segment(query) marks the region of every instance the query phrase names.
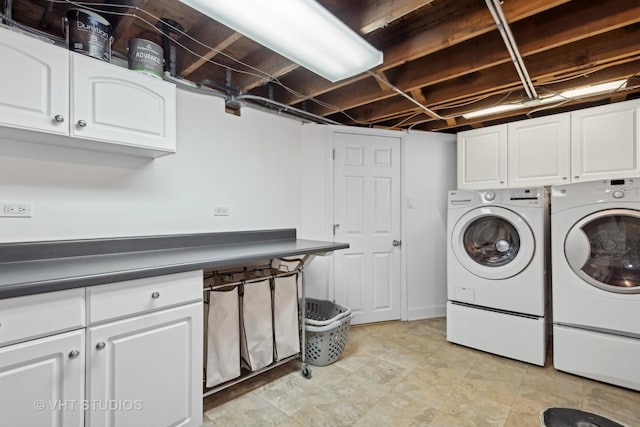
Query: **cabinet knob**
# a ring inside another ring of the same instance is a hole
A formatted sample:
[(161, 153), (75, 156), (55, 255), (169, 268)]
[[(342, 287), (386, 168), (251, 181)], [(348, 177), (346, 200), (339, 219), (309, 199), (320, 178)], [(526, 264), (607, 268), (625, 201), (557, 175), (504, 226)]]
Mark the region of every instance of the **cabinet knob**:
[(63, 115), (62, 115), (59, 114), (54, 116), (54, 120), (59, 123), (63, 123), (65, 119)]
[(504, 181), (500, 181), (500, 184), (504, 184)]
[(574, 179), (578, 179), (581, 177), (578, 176), (574, 176)]
[(79, 356), (80, 352), (77, 350), (73, 350), (68, 354), (69, 358), (73, 359)]
[(569, 178), (565, 177), (562, 177), (563, 180), (567, 180)]
[(160, 293), (156, 291), (154, 291), (151, 296), (154, 299), (156, 299), (160, 297)]
[(96, 345), (96, 349), (98, 350), (102, 350), (104, 349), (106, 345), (105, 342), (98, 342)]
[(77, 123), (78, 127), (83, 128), (87, 126), (87, 122), (86, 121), (81, 119), (80, 121), (79, 119)]

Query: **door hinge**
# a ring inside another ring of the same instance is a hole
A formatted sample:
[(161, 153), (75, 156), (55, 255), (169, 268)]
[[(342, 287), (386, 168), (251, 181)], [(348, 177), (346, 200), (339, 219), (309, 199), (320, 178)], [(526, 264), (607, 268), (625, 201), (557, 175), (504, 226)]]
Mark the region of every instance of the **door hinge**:
[(332, 151), (332, 159), (335, 160), (336, 151), (334, 148)]

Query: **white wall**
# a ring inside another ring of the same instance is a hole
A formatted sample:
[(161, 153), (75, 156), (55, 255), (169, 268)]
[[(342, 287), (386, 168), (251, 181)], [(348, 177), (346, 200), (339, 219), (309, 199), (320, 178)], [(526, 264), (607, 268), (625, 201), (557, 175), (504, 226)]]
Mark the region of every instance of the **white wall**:
[[(33, 203), (33, 218), (0, 218), (0, 242), (5, 242), (148, 235), (276, 228), (299, 228), (301, 217), (301, 195), (300, 166), (302, 125), (297, 121), (245, 107), (240, 118), (225, 113), (222, 99), (178, 90), (178, 153), (153, 160), (120, 155), (4, 140), (0, 139), (0, 201), (29, 201)], [(229, 217), (214, 217), (212, 208), (217, 204), (229, 206)]]
[(456, 188), (456, 135), (411, 131), (405, 136), (404, 155), (405, 199), (403, 207), (405, 214), (403, 250), (406, 258), (407, 308), (405, 317), (409, 320), (440, 316), (444, 316), (447, 297), (446, 270), (446, 239), (447, 191)]
[[(398, 132), (398, 136), (403, 136), (403, 203), (402, 210), (403, 246), (403, 318), (409, 320), (439, 316), (444, 316), (447, 297), (446, 278), (446, 211), (447, 191), (456, 186), (456, 135), (412, 131), (408, 133)], [(302, 164), (303, 200), (301, 233), (306, 237), (323, 240), (333, 240), (331, 230), (333, 206), (333, 174), (331, 154), (333, 146), (333, 132), (340, 127), (311, 124), (303, 127)], [(318, 257), (308, 268), (306, 277), (308, 296), (333, 299), (331, 275), (331, 258)], [(375, 129), (362, 129), (362, 135), (383, 132)], [(410, 198), (413, 208), (407, 207)]]

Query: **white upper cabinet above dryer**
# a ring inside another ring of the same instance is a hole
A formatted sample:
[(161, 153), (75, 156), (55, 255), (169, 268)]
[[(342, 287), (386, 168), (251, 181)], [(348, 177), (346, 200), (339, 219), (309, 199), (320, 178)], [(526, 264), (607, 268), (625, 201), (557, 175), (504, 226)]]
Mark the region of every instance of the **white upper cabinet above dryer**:
[(640, 175), (640, 101), (634, 100), (571, 112), (572, 128), (571, 134), (572, 150), (572, 181), (583, 181), (627, 177)]
[(640, 176), (640, 99), (607, 105), (478, 129), (458, 133), (458, 189), (486, 189), (508, 187), (546, 186), (574, 182)]
[(570, 172), (570, 113), (564, 113), (555, 115), (520, 121), (508, 124), (508, 187), (516, 187), (551, 185), (569, 182)]
[(458, 188), (475, 189), (501, 188), (507, 186), (507, 125), (501, 125), (472, 130), (459, 133), (457, 142), (458, 154)]

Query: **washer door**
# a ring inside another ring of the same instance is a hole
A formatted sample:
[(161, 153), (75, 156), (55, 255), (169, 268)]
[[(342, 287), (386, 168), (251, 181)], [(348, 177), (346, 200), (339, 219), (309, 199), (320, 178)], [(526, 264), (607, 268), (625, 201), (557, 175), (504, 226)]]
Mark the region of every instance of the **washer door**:
[(572, 270), (587, 283), (605, 291), (620, 293), (640, 293), (640, 211), (628, 209), (611, 209), (594, 213), (582, 219), (571, 228), (566, 237), (564, 246), (566, 259)]
[(457, 259), (470, 273), (486, 279), (505, 279), (513, 276), (524, 270), (530, 264), (535, 248), (535, 240), (531, 229), (522, 217), (510, 210), (499, 207), (481, 207), (468, 212), (459, 219), (452, 231), (451, 241), (453, 251)]

